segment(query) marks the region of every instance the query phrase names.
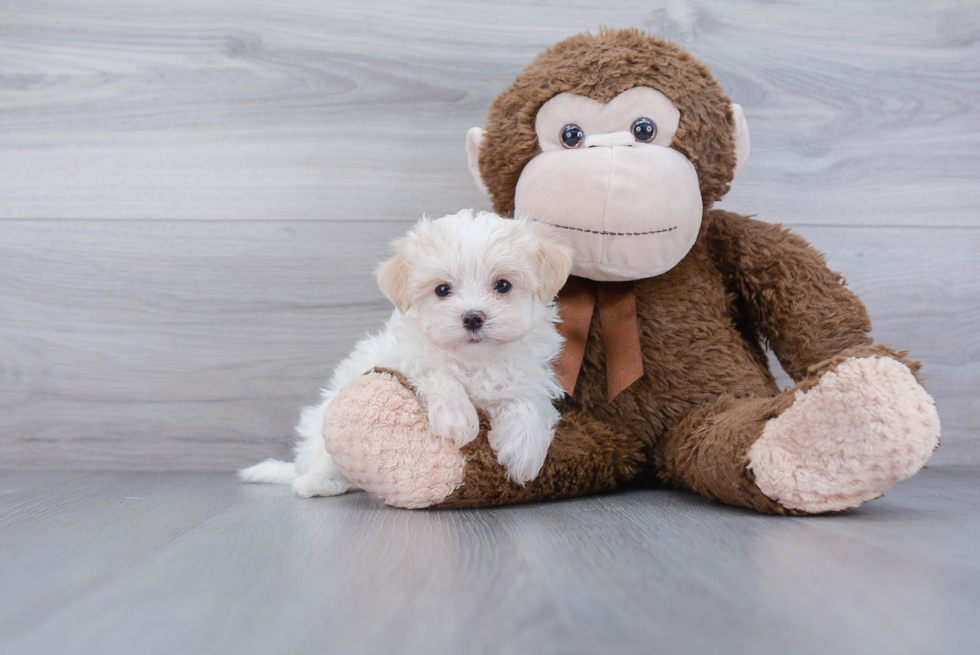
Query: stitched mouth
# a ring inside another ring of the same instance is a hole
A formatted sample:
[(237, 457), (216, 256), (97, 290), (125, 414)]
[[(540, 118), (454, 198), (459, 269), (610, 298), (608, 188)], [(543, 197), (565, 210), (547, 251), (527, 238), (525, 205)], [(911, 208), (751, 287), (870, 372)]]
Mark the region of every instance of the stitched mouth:
[(663, 229), (641, 232), (613, 232), (598, 230), (593, 230), (576, 227), (565, 226), (558, 224), (550, 224), (555, 227), (563, 229), (599, 235), (616, 236), (643, 236), (669, 232), (677, 229), (677, 226)]

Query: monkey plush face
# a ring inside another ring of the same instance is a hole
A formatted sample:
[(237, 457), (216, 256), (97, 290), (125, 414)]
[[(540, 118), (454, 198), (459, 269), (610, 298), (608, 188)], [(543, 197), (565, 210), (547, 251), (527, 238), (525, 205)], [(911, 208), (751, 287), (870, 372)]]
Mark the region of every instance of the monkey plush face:
[(656, 276), (672, 268), (689, 251), (698, 235), (703, 209), (697, 174), (689, 160), (670, 146), (679, 124), (679, 111), (664, 94), (648, 87), (634, 87), (605, 104), (584, 96), (564, 92), (547, 101), (536, 114), (536, 133), (542, 152), (534, 157), (523, 170), (515, 190), (515, 215), (533, 216), (564, 229), (575, 251), (574, 274), (603, 282)]
[(731, 104), (703, 65), (675, 46), (634, 30), (604, 31), (597, 35), (577, 35), (544, 52), (492, 105), (486, 131), (474, 128), (468, 133), (469, 164), (478, 184), (491, 195), (496, 210), (503, 215), (528, 216), (562, 227), (575, 251), (573, 274), (599, 281), (631, 280), (658, 275), (674, 267), (692, 247), (698, 235), (703, 211), (724, 194), (736, 168), (748, 154), (748, 133), (740, 107)]

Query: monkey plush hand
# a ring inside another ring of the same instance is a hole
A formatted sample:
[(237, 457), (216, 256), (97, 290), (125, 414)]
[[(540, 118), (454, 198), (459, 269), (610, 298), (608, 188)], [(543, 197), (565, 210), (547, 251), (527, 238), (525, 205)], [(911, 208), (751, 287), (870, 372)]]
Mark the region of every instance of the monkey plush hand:
[[(472, 173), (501, 215), (527, 215), (562, 227), (574, 249), (573, 277), (558, 295), (566, 344), (558, 369), (568, 396), (561, 402), (562, 418), (541, 474), (523, 488), (508, 482), (483, 436), (460, 450), (430, 434), (414, 393), (392, 375), (370, 373), (336, 397), (327, 414), (328, 449), (342, 470), (359, 485), (402, 507), (472, 507), (582, 495), (639, 483), (660, 483), (763, 512), (805, 514), (853, 508), (921, 469), (939, 442), (940, 425), (934, 404), (917, 378), (918, 365), (886, 345), (873, 344), (866, 308), (803, 239), (780, 227), (714, 208), (749, 153), (748, 131), (741, 108), (730, 102), (705, 66), (676, 46), (632, 29), (574, 36), (541, 54), (491, 105), (485, 131), (475, 127), (466, 138)], [(769, 345), (797, 386), (780, 393), (769, 370), (762, 343)]]

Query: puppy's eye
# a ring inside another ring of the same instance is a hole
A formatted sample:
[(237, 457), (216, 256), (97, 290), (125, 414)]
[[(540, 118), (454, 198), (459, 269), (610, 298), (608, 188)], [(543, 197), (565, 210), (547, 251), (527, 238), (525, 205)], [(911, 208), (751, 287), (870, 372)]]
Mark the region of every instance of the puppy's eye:
[(452, 290), (450, 286), (446, 284), (441, 284), (435, 288), (435, 294), (439, 297), (445, 297), (449, 296)]
[(649, 143), (656, 137), (657, 131), (657, 127), (654, 121), (646, 117), (642, 117), (635, 120), (631, 127), (631, 131), (636, 141), (644, 143)]
[(501, 294), (508, 294), (512, 287), (512, 285), (508, 280), (502, 279), (495, 283), (494, 290)]
[(563, 146), (568, 149), (572, 149), (580, 147), (584, 140), (584, 133), (578, 125), (574, 124), (568, 124), (561, 129), (560, 136), (560, 140)]

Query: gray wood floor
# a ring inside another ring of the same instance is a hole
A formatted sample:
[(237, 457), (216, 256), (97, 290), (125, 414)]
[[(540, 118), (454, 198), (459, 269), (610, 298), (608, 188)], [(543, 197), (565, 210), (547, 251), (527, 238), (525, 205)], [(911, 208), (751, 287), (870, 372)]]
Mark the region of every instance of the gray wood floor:
[(388, 310), (369, 273), (391, 239), (424, 213), (439, 214), (469, 206), (488, 207), (467, 173), (463, 144), (466, 128), (482, 124), (491, 99), (542, 49), (566, 36), (603, 25), (640, 27), (674, 39), (711, 66), (729, 95), (744, 106), (754, 142), (752, 155), (723, 206), (792, 226), (822, 249), (869, 305), (877, 337), (921, 357), (943, 420), (944, 443), (933, 464), (980, 464), (980, 150), (980, 4), (950, 0), (794, 3), (661, 0), (544, 2), (311, 0), (73, 1), (8, 0), (0, 4), (0, 465), (37, 468), (229, 470), (268, 455), (285, 455), (299, 407), (314, 400), (330, 369), (364, 331), (377, 327)]
[(927, 470), (870, 504), (839, 515), (801, 518), (770, 517), (719, 505), (682, 492), (638, 491), (562, 502), (476, 511), (409, 511), (389, 509), (363, 492), (333, 499), (297, 500), (283, 486), (241, 485), (229, 474), (176, 472), (1, 472), (0, 482), (0, 651), (7, 653), (271, 653), (784, 653), (975, 653), (980, 644), (980, 469)]

